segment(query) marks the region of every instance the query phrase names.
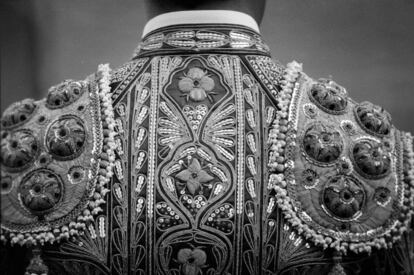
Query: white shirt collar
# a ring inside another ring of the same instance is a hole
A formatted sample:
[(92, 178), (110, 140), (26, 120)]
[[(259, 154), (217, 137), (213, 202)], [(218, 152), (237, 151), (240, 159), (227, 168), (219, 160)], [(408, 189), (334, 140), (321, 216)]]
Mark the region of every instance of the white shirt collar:
[(189, 11), (182, 11), (165, 13), (157, 16), (148, 21), (144, 28), (143, 32), (142, 37), (155, 30), (160, 28), (174, 25), (191, 24), (231, 24), (244, 26), (253, 30), (258, 33), (260, 33), (258, 25), (254, 18), (247, 14), (241, 12), (229, 10), (193, 10)]

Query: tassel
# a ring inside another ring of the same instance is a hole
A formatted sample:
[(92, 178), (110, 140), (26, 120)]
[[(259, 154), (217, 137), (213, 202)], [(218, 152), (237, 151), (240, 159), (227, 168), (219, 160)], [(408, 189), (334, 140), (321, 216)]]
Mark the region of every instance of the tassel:
[(48, 275), (49, 271), (48, 268), (43, 261), (41, 257), (41, 249), (39, 248), (34, 248), (32, 252), (33, 255), (31, 260), (30, 263), (26, 269), (25, 275)]
[(340, 263), (335, 263), (334, 265), (328, 274), (329, 275), (346, 275), (346, 273), (344, 269)]
[(334, 265), (328, 274), (329, 275), (347, 275), (342, 265), (341, 266), (342, 258), (341, 254), (337, 252), (333, 257)]

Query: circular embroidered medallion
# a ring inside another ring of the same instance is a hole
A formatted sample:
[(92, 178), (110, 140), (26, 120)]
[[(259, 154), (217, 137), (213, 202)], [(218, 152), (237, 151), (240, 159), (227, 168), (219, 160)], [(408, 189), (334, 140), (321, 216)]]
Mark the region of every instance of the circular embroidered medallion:
[(355, 180), (350, 177), (342, 176), (335, 176), (329, 180), (323, 190), (322, 201), (323, 208), (331, 215), (335, 218), (344, 221), (351, 220), (356, 218), (360, 212), (363, 206), (365, 199), (365, 193), (362, 187)]
[(7, 168), (12, 171), (19, 171), (26, 168), (31, 163), (32, 163), (37, 154), (38, 148), (38, 144), (35, 137), (33, 135), (30, 130), (20, 130), (8, 133), (7, 131), (2, 134), (1, 145), (1, 149), (0, 160), (1, 164)]
[(303, 148), (305, 153), (313, 160), (324, 165), (329, 164), (337, 160), (341, 154), (343, 147), (343, 142), (339, 132), (330, 126), (319, 123), (314, 124), (307, 128), (303, 137)]
[(324, 111), (331, 114), (340, 114), (344, 112), (347, 106), (347, 99), (346, 94), (340, 87), (336, 85), (330, 84), (330, 82), (320, 82), (313, 85), (309, 92), (310, 99)]
[(352, 150), (353, 161), (354, 161), (356, 170), (365, 177), (370, 178), (381, 178), (385, 176), (390, 172), (391, 168), (391, 157), (389, 149), (383, 144), (370, 139), (357, 142), (354, 146)]
[(67, 160), (72, 159), (76, 157), (82, 152), (84, 145), (86, 141), (86, 134), (84, 126), (82, 121), (78, 118), (74, 116), (65, 116), (60, 118), (51, 125), (47, 133), (46, 138), (46, 144), (50, 152), (56, 159), (61, 160)]
[(1, 120), (1, 124), (3, 128), (8, 128), (17, 126), (22, 124), (31, 118), (32, 114), (33, 115), (36, 108), (36, 105), (33, 99), (25, 99), (23, 100), (15, 103), (9, 106), (4, 112)]
[(19, 196), (22, 203), (29, 211), (36, 215), (41, 215), (55, 207), (61, 199), (63, 195), (63, 185), (58, 175), (50, 170), (44, 169), (39, 169), (41, 170), (36, 170), (27, 175), (19, 186), (18, 191)]
[(356, 119), (364, 130), (371, 134), (379, 136), (384, 136), (389, 134), (391, 130), (391, 117), (384, 109), (369, 102), (363, 102), (355, 107), (354, 111)]
[(47, 107), (52, 109), (61, 108), (69, 105), (79, 99), (83, 93), (82, 83), (68, 80), (56, 86), (52, 87), (49, 91), (46, 102)]

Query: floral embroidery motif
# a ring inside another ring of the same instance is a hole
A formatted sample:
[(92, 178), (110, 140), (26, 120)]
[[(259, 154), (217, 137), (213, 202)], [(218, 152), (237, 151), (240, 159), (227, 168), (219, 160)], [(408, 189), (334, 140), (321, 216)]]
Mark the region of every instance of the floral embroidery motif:
[[(201, 188), (201, 185), (209, 182), (214, 179), (213, 177), (209, 175), (206, 171), (204, 171), (199, 162), (197, 159), (193, 158), (191, 161), (191, 163), (187, 168), (176, 175), (176, 178), (180, 180), (181, 181), (185, 182), (185, 185), (190, 193), (193, 195)], [(180, 185), (180, 183), (176, 184)]]
[(353, 122), (348, 120), (345, 120), (341, 121), (340, 125), (342, 129), (347, 135), (351, 136), (356, 134), (356, 128)]
[(211, 153), (201, 148), (189, 147), (179, 153), (180, 159), (168, 165), (162, 173), (165, 177), (162, 181), (165, 188), (169, 191), (169, 195), (174, 196), (185, 209), (185, 207), (194, 219), (198, 219), (201, 210), (208, 206), (209, 202), (223, 195), (228, 189), (229, 173), (213, 158)]
[(304, 104), (303, 109), (305, 115), (309, 118), (315, 118), (318, 114), (317, 108), (314, 104), (310, 103), (306, 103), (308, 104)]
[(207, 256), (205, 252), (199, 248), (190, 249), (188, 248), (183, 248), (185, 249), (180, 249), (177, 256), (177, 262), (181, 264), (181, 273), (185, 275), (197, 275), (202, 274), (202, 272), (201, 268), (203, 268), (206, 262), (207, 258)]
[(190, 99), (193, 101), (198, 102), (205, 100), (208, 97), (211, 102), (213, 102), (212, 94), (216, 94), (211, 92), (215, 85), (214, 80), (208, 75), (207, 71), (200, 69), (202, 68), (194, 67), (189, 69), (188, 73), (184, 75), (178, 83), (179, 88), (181, 92), (185, 94), (187, 101)]
[(86, 174), (85, 169), (81, 166), (74, 166), (73, 168), (72, 166), (68, 172), (68, 178), (71, 183), (71, 184), (75, 184), (79, 183), (83, 180), (85, 179)]
[(312, 189), (316, 187), (318, 185), (319, 181), (319, 176), (314, 170), (310, 169), (307, 169), (302, 172), (302, 182), (303, 182), (306, 189)]
[(347, 175), (351, 174), (353, 170), (353, 166), (351, 162), (348, 158), (344, 157), (343, 157), (336, 163), (336, 167), (339, 174), (343, 174)]
[(374, 198), (378, 205), (385, 207), (391, 200), (390, 193), (391, 195), (391, 192), (388, 188), (384, 187), (377, 187), (374, 194)]

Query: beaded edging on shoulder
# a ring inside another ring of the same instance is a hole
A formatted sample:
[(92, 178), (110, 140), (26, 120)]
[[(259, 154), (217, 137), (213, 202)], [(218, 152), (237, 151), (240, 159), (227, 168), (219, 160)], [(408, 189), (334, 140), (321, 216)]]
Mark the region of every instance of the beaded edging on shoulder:
[(105, 196), (109, 191), (106, 186), (112, 176), (115, 157), (114, 150), (115, 123), (110, 94), (110, 69), (108, 65), (100, 65), (96, 74), (83, 81), (68, 80), (50, 89), (46, 99), (38, 101), (27, 99), (12, 105), (2, 115), (1, 148), (1, 212), (2, 216), (1, 227), (1, 241), (23, 245), (42, 245), (75, 238), (85, 230), (103, 210), (102, 206), (105, 202)]
[(357, 253), (366, 252), (370, 253), (373, 248), (390, 248), (401, 236), (406, 231), (413, 212), (414, 176), (414, 160), (412, 136), (392, 127), (390, 115), (381, 108), (368, 102), (357, 103), (349, 98), (345, 89), (329, 79), (312, 80), (302, 72), (302, 65), (292, 61), (287, 67), (282, 82), (282, 89), (277, 97), (280, 110), (272, 126), (269, 141), (271, 148), (269, 159), (269, 167), (271, 172), (268, 187), (274, 189), (276, 202), (283, 212), (286, 219), (295, 229), (309, 241), (326, 249), (331, 247), (343, 255), (350, 251)]
[(274, 97), (276, 98), (279, 92), (279, 84), (283, 77), (283, 73), (285, 69), (283, 65), (266, 56), (248, 55), (246, 58), (248, 62), (263, 84)]

